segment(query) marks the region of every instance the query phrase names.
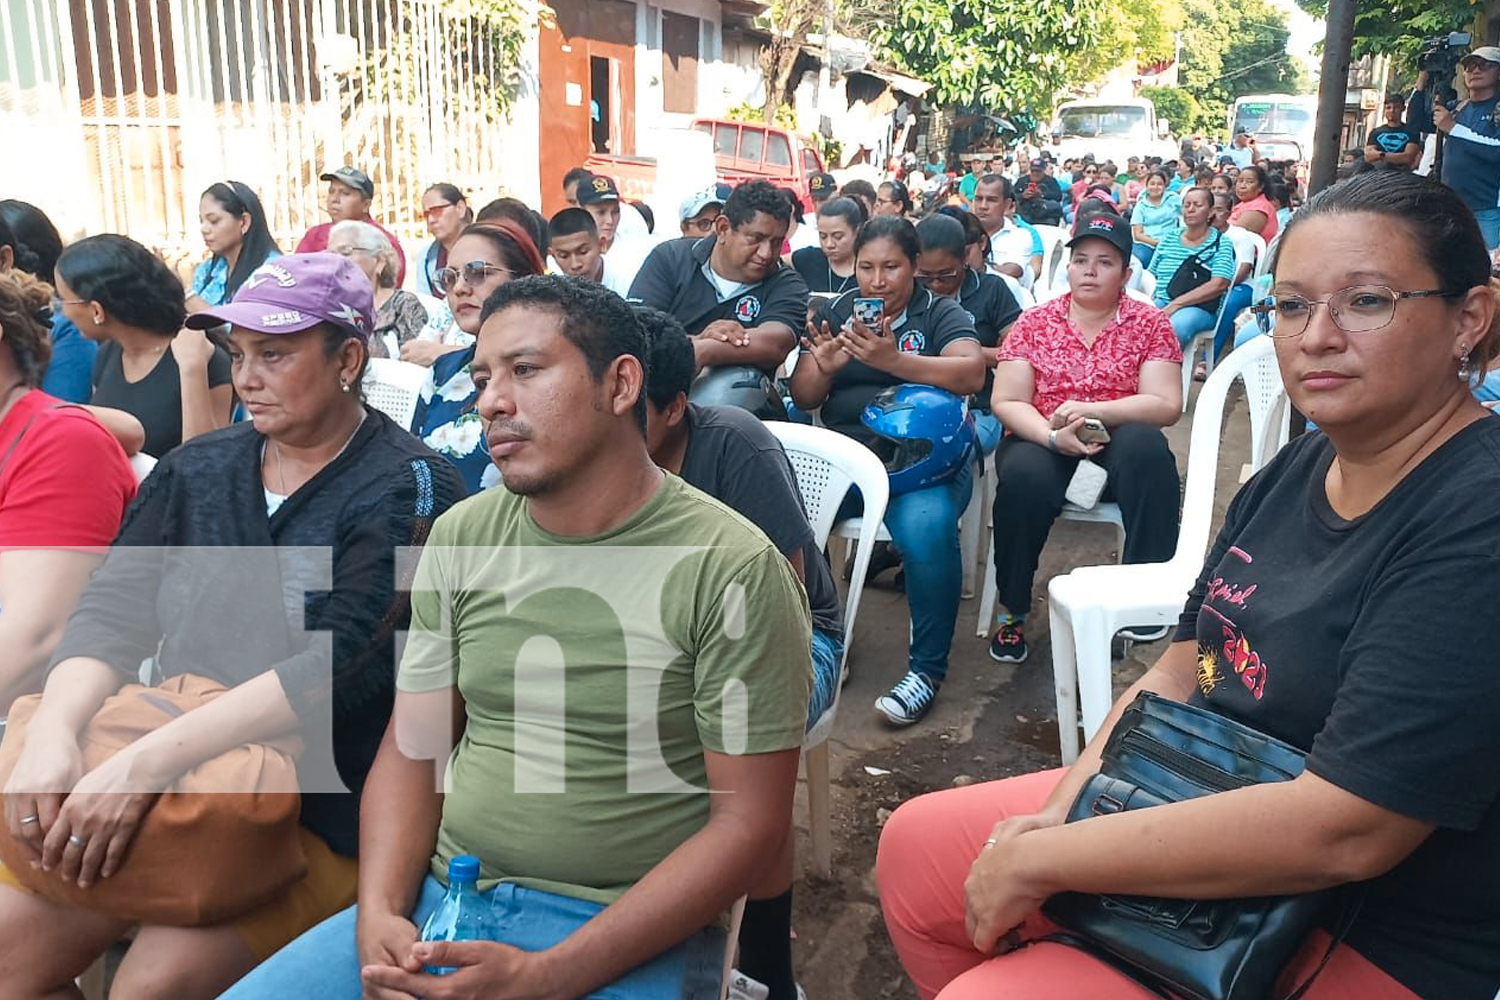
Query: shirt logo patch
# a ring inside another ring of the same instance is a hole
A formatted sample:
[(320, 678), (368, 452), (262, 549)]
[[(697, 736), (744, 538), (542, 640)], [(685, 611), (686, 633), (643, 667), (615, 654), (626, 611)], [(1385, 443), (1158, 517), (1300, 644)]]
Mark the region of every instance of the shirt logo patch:
[(734, 311), (736, 319), (743, 324), (749, 324), (757, 318), (761, 310), (761, 304), (758, 298), (747, 296), (737, 300)]
[(918, 330), (903, 331), (898, 341), (898, 348), (901, 352), (911, 354), (919, 354), (923, 351), (926, 342), (923, 332)]

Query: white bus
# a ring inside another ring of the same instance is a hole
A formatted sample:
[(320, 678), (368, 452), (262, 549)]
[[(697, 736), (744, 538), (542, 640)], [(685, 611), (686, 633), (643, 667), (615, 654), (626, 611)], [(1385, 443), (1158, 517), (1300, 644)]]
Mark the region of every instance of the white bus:
[(1254, 138), (1261, 158), (1271, 160), (1311, 161), (1315, 128), (1317, 99), (1315, 95), (1263, 94), (1243, 96), (1235, 100), (1229, 109), (1228, 122), (1230, 139), (1241, 130), (1248, 131)]

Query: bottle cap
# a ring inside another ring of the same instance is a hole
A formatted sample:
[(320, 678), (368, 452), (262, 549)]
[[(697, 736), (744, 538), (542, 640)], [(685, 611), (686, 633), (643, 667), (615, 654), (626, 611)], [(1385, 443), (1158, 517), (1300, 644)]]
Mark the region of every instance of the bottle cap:
[(457, 881), (474, 881), (478, 879), (480, 872), (480, 862), (478, 858), (470, 855), (459, 855), (451, 858), (448, 867), (448, 875), (450, 883)]

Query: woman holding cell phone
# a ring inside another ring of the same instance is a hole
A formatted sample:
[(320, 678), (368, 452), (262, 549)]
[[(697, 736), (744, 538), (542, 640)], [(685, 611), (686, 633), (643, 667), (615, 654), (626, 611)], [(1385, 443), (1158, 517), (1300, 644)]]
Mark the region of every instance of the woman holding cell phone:
[[(861, 412), (881, 390), (908, 382), (933, 386), (963, 397), (982, 388), (986, 376), (972, 317), (954, 300), (933, 294), (916, 281), (919, 240), (913, 223), (898, 217), (876, 217), (861, 229), (855, 245), (855, 274), (860, 286), (821, 306), (810, 323), (791, 382), (793, 401), (806, 412), (820, 407), (823, 425), (868, 443), (871, 435), (861, 421)], [(891, 497), (884, 522), (903, 557), (912, 623), (908, 671), (875, 708), (895, 725), (914, 724), (929, 710), (945, 675), (961, 591), (961, 566), (957, 522), (971, 495), (972, 471), (967, 462), (952, 480)]]
[[(1129, 223), (1107, 212), (1085, 220), (1069, 244), (1069, 294), (1023, 312), (1000, 347), (990, 407), (1007, 431), (996, 452), (998, 482), (994, 505), (997, 628), (989, 649), (992, 660), (1019, 663), (1029, 655), (1024, 633), (1039, 556), (1081, 459), (1091, 459), (1108, 473), (1102, 498), (1119, 503), (1126, 530), (1123, 563), (1163, 562), (1172, 556), (1177, 538), (1179, 485), (1176, 461), (1161, 430), (1181, 415), (1181, 350), (1168, 317), (1159, 308), (1124, 294), (1133, 244)], [(1165, 629), (1127, 629), (1133, 639), (1148, 642), (1165, 634)]]

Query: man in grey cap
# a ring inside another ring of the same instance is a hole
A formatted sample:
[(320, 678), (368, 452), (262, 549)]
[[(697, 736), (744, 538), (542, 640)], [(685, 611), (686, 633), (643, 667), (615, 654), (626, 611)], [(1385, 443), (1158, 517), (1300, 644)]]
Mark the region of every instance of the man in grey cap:
[(1497, 120), (1497, 95), (1500, 91), (1500, 47), (1480, 46), (1464, 57), (1461, 65), (1468, 99), (1459, 103), (1440, 104), (1430, 108), (1425, 89), (1428, 75), (1425, 70), (1419, 74), (1409, 109), (1409, 121), (1423, 132), (1442, 132), (1442, 181), (1458, 192), (1475, 214), (1488, 247), (1493, 252), (1500, 244), (1500, 124)]
[(715, 222), (722, 212), (724, 200), (728, 195), (721, 195), (718, 190), (718, 185), (713, 185), (694, 193), (682, 201), (680, 208), (680, 227), (682, 236), (698, 239), (708, 235), (713, 231)]
[(398, 264), (396, 287), (402, 287), (405, 275), (405, 256), (398, 239), (371, 217), (369, 212), (374, 192), (374, 183), (368, 174), (354, 167), (345, 165), (320, 175), (320, 179), (329, 182), (327, 205), (330, 221), (311, 227), (296, 246), (296, 254), (327, 251), (331, 227), (341, 221), (363, 221), (374, 225), (383, 232), (395, 251)]

